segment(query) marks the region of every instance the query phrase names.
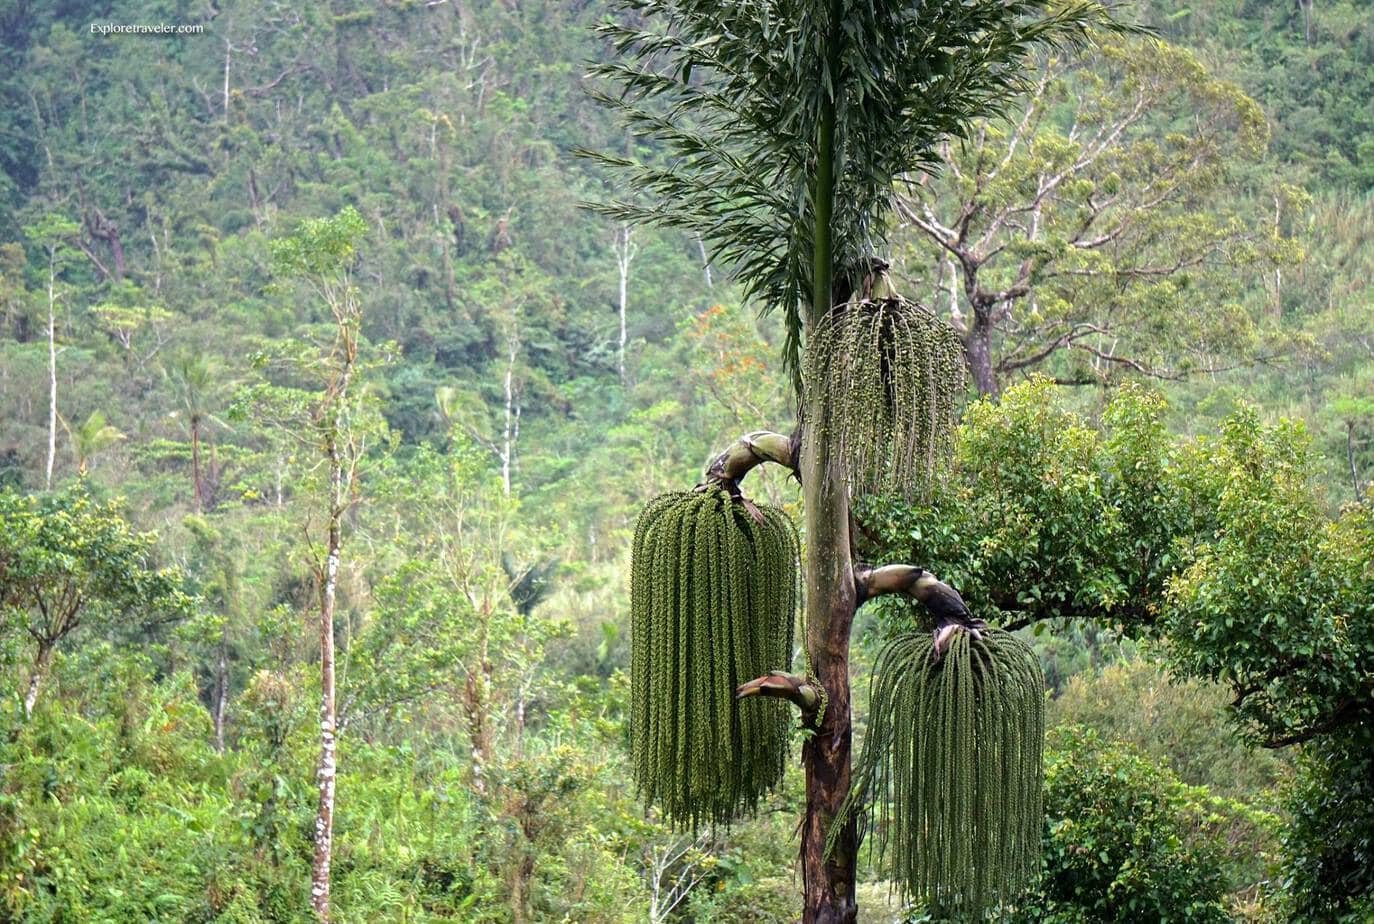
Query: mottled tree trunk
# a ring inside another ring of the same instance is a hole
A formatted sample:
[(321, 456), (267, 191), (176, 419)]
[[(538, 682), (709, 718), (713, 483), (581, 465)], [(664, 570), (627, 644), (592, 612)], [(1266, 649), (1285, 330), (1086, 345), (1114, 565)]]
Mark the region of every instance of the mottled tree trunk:
[(24, 701), (25, 719), (31, 717), (43, 681), (50, 665), (53, 646), (51, 642), (40, 641), (38, 650), (32, 666), (28, 687)]
[(480, 796), (486, 794), (485, 767), (492, 750), (491, 729), (488, 714), (492, 666), (488, 659), (490, 607), (484, 602), (476, 665), (469, 671), (464, 685), (462, 704), (467, 720), (471, 755), (470, 769), (472, 790)]
[(320, 922), (329, 922), (332, 851), (332, 837), (337, 763), (336, 758), (336, 733), (335, 672), (333, 630), (338, 570), (341, 551), (341, 525), (346, 502), (342, 465), (335, 437), (331, 435), (326, 443), (330, 467), (331, 503), (327, 552), (321, 583), (319, 624), (321, 663), (320, 755), (317, 770), (318, 796), (311, 894), (312, 908)]

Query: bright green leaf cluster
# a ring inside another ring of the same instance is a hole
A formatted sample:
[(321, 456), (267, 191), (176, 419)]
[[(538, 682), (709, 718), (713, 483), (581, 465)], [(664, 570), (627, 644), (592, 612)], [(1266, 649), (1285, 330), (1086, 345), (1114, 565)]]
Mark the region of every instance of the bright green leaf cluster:
[(1017, 908), (1013, 920), (1059, 924), (1086, 921), (1189, 921), (1221, 923), (1230, 920), (1222, 904), (1223, 880), (1218, 847), (1206, 834), (1204, 818), (1212, 811), (1196, 790), (1182, 785), (1172, 774), (1121, 745), (1109, 745), (1082, 727), (1069, 727), (1053, 734), (1046, 769), (1045, 869), (1039, 893)]

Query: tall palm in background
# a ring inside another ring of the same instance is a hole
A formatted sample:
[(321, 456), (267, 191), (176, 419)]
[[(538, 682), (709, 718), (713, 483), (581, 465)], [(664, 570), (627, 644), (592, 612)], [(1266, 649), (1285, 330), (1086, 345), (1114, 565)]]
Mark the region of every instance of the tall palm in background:
[(213, 504), (215, 473), (207, 480), (202, 460), (202, 437), (208, 426), (216, 425), (227, 428), (227, 424), (213, 413), (221, 386), (214, 361), (201, 353), (188, 351), (174, 358), (163, 370), (165, 378), (176, 396), (177, 408), (171, 415), (186, 426), (191, 442), (193, 494), (193, 509), (197, 514)]
[(91, 412), (86, 418), (73, 429), (64, 419), (63, 424), (67, 430), (80, 475), (84, 476), (93, 457), (126, 438), (126, 434), (109, 423), (104, 413), (98, 409)]

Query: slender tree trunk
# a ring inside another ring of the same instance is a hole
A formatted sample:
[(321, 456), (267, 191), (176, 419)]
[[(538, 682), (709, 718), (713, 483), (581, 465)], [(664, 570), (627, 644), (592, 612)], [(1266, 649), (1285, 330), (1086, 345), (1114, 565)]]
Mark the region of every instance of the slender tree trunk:
[(225, 52), (223, 72), (222, 113), (224, 124), (228, 124), (230, 97), (230, 75), (232, 55), (232, 46), (226, 37), (225, 42)]
[(41, 641), (32, 666), (28, 687), (24, 701), (25, 719), (30, 718), (37, 699), (43, 681), (50, 665), (53, 646), (51, 642)]
[(475, 669), (469, 672), (464, 685), (463, 698), (463, 708), (467, 718), (470, 743), (471, 773), (472, 790), (479, 795), (486, 795), (486, 781), (485, 774), (486, 762), (491, 752), (491, 735), (488, 717), (488, 692), (490, 688), (492, 666), (488, 659), (489, 633), (488, 629), (490, 614), (488, 610), (485, 614), (479, 637), (478, 657)]
[(200, 455), (199, 422), (199, 415), (194, 413), (190, 415), (190, 423), (192, 450), (193, 483), (194, 499), (193, 506), (195, 513), (199, 514), (203, 512), (203, 481)]
[(330, 434), (327, 443), (330, 472), (331, 503), (327, 552), (320, 597), (321, 707), (320, 715), (321, 743), (317, 774), (319, 800), (315, 828), (315, 846), (312, 870), (312, 909), (322, 923), (330, 920), (330, 898), (333, 824), (336, 774), (336, 733), (335, 667), (333, 630), (338, 569), (341, 551), (341, 525), (347, 499), (343, 482), (343, 467), (335, 435)]
[[(826, 842), (850, 785), (852, 739), (849, 674), (849, 637), (857, 602), (850, 548), (848, 495), (841, 460), (832, 456), (829, 435), (818, 425), (824, 396), (814, 396), (805, 408), (803, 426), (811, 429), (804, 437), (801, 460), (806, 532), (804, 563), (806, 636), (811, 668), (828, 698), (820, 724), (803, 749), (806, 809), (801, 829), (801, 857), (804, 897), (803, 924), (851, 924), (858, 919), (855, 893), (856, 825), (852, 819), (838, 831), (829, 858), (825, 854)], [(825, 59), (832, 95), (824, 103), (818, 134), (812, 296), (808, 328), (813, 328), (835, 304), (832, 281), (834, 265), (831, 225), (835, 193), (834, 153), (841, 35), (841, 4), (832, 1)]]
[(504, 378), (505, 411), (501, 459), (502, 463), (502, 483), (504, 496), (509, 497), (512, 489), (512, 474), (513, 454), (519, 426), (519, 408), (515, 398), (514, 370), (519, 350), (519, 339), (512, 333), (508, 347), (508, 362)]
[(52, 486), (55, 456), (58, 414), (57, 409), (57, 384), (55, 334), (55, 305), (56, 301), (55, 282), (55, 248), (50, 253), (50, 267), (48, 287), (48, 341), (49, 363), (49, 416), (48, 441), (45, 476), (45, 487), (50, 491)]
[(227, 634), (227, 630), (222, 629), (217, 665), (213, 715), (214, 745), (218, 752), (224, 753), (224, 724), (228, 692)]
[(625, 384), (625, 357), (627, 341), (628, 278), (631, 264), (637, 252), (637, 245), (631, 244), (631, 227), (627, 224), (622, 224), (618, 229), (613, 249), (615, 254), (619, 276), (619, 331), (618, 370), (621, 383)]
[(1354, 493), (1354, 498), (1357, 503), (1362, 502), (1361, 481), (1354, 451), (1354, 425), (1353, 421), (1346, 421), (1347, 435), (1347, 456), (1351, 474)]

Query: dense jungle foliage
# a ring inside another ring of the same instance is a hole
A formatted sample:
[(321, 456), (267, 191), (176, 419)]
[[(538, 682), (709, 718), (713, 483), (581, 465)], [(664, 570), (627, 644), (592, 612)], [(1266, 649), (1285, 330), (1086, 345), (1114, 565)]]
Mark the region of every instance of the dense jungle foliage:
[[(795, 759), (754, 816), (725, 827), (681, 830), (641, 805), (629, 767), (630, 549), (640, 505), (660, 492), (691, 488), (714, 453), (744, 431), (795, 425), (777, 318), (760, 318), (697, 237), (618, 224), (581, 207), (617, 191), (578, 150), (626, 151), (630, 143), (589, 95), (588, 66), (611, 56), (593, 30), (611, 11), (603, 0), (337, 0), (313, 5), (271, 0), (0, 0), (0, 388), (0, 921), (308, 921), (320, 729), (319, 606), (333, 519), (340, 523), (334, 628), (339, 726), (332, 902), (336, 921), (790, 921), (798, 914), (795, 835), (802, 794)], [(1037, 91), (946, 157), (946, 171), (904, 184), (891, 255), (893, 284), (949, 321), (977, 363), (948, 466), (928, 497), (874, 499), (859, 510), (861, 557), (921, 563), (959, 589), (975, 613), (1035, 646), (1049, 690), (1042, 873), (1031, 895), (1007, 915), (1032, 921), (1371, 921), (1374, 910), (1374, 12), (1356, 0), (1135, 0), (1120, 11), (1162, 39), (1120, 38), (1045, 61)], [(912, 609), (885, 599), (860, 611), (855, 685), (860, 736), (878, 643), (913, 626)], [(926, 909), (896, 907), (884, 868), (867, 864), (863, 920), (929, 920)], [(760, 468), (748, 493), (798, 520), (797, 486)], [(101, 34), (105, 23), (203, 25), (196, 35)]]

